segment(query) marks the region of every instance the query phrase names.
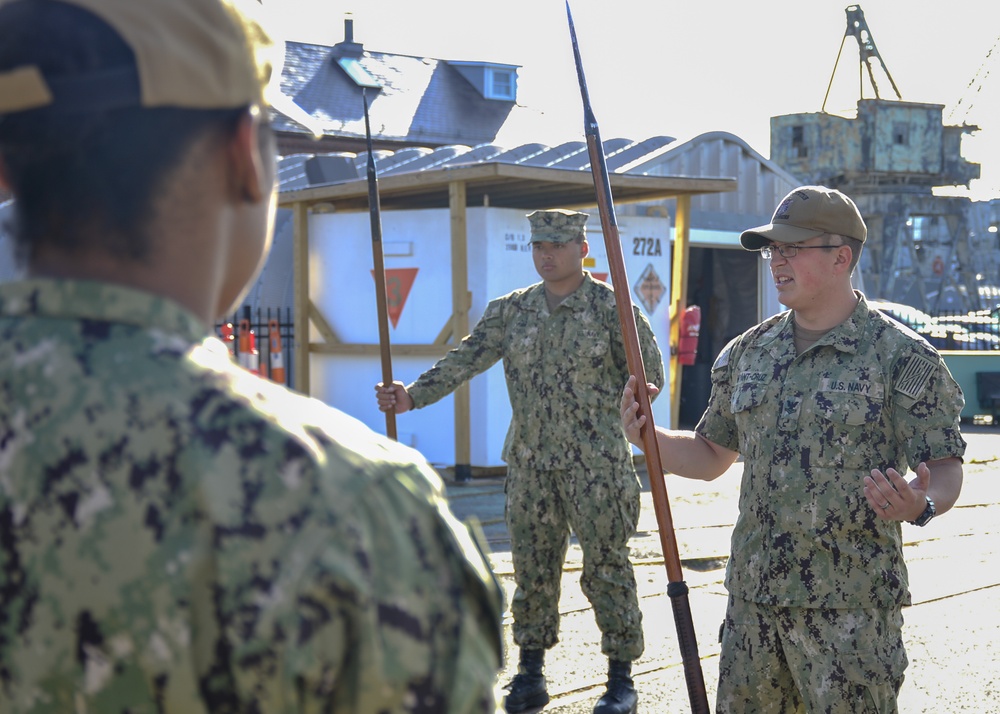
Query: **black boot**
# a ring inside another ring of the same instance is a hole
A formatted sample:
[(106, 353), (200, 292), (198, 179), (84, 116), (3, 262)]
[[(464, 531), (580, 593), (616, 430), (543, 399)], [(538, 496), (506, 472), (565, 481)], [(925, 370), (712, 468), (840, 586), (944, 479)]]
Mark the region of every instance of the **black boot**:
[(546, 682), (542, 672), (544, 661), (544, 649), (522, 649), (520, 653), (518, 672), (510, 683), (506, 687), (509, 691), (504, 700), (505, 711), (509, 714), (513, 714), (538, 709), (546, 705), (549, 701), (549, 696), (546, 690)]
[(607, 690), (594, 708), (594, 714), (636, 714), (638, 698), (631, 675), (631, 662), (611, 660), (609, 664), (609, 670)]

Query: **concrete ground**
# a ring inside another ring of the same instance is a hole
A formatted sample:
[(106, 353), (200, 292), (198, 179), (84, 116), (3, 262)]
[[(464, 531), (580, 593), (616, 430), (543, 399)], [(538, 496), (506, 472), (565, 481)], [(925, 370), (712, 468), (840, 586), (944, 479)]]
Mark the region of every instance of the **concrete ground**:
[[(922, 529), (904, 524), (905, 553), (914, 605), (904, 610), (904, 633), (910, 664), (899, 700), (900, 711), (907, 714), (1000, 713), (1000, 595), (1000, 428), (968, 427), (964, 490), (956, 508)], [(714, 708), (719, 653), (718, 632), (724, 613), (726, 592), (722, 584), (730, 534), (737, 511), (737, 498), (742, 467), (739, 463), (712, 484), (668, 477), (666, 483), (678, 549), (681, 557), (710, 709)], [(640, 695), (639, 712), (691, 712), (670, 600), (666, 595), (667, 580), (648, 483), (643, 473), (644, 488), (639, 530), (631, 544), (644, 619), (646, 650), (632, 670)], [(579, 586), (580, 550), (572, 543), (563, 574), (561, 642), (547, 654), (546, 671), (552, 701), (543, 711), (561, 714), (589, 714), (604, 688), (606, 661), (599, 649), (599, 636), (590, 607)], [(503, 521), (503, 479), (495, 478), (448, 484), (449, 501), (459, 518), (474, 517), (480, 521), (491, 545), (491, 560), (509, 598), (514, 589), (507, 536)], [(498, 681), (507, 683), (516, 671), (517, 648), (511, 642), (507, 616), (508, 661)]]

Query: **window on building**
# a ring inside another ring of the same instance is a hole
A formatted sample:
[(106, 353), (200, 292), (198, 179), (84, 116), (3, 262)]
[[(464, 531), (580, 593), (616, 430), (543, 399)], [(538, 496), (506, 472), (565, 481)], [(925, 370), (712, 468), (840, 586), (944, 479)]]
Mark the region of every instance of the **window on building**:
[(791, 144), (793, 157), (804, 158), (808, 156), (808, 148), (805, 143), (804, 132), (804, 126), (800, 125), (792, 126), (792, 139)]
[(516, 101), (517, 85), (517, 72), (518, 66), (493, 63), (448, 61), (447, 63), (460, 73), (485, 99), (505, 101)]
[(511, 100), (515, 100), (515, 75), (513, 70), (504, 68), (486, 67), (486, 91), (485, 96), (490, 99)]
[(894, 145), (909, 146), (909, 125), (905, 123), (896, 122), (893, 127), (893, 141)]

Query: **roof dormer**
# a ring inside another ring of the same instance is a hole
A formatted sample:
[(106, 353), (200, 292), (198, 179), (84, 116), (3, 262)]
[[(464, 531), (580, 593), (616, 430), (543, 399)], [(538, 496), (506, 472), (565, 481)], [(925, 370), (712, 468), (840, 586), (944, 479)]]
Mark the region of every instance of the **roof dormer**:
[(484, 98), (501, 101), (516, 101), (517, 83), (517, 72), (518, 66), (503, 64), (483, 62), (469, 62), (447, 61), (448, 65), (454, 68), (479, 91)]

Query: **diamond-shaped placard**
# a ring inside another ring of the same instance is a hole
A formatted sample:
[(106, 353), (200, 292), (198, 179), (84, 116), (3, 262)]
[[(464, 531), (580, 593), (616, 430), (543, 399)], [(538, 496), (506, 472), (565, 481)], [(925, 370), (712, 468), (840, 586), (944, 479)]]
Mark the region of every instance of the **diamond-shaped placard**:
[(633, 293), (648, 314), (652, 314), (667, 293), (667, 289), (650, 262), (643, 270), (633, 287)]

